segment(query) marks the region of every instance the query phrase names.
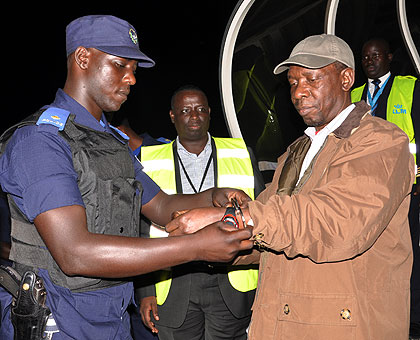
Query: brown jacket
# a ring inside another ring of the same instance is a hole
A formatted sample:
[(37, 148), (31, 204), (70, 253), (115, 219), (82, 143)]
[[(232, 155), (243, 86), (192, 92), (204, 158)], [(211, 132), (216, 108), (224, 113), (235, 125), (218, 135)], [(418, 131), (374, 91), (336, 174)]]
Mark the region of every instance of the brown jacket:
[(261, 252), (260, 259), (257, 251), (246, 257), (239, 258), (238, 263), (260, 262), (260, 278), (250, 328), (249, 339), (321, 340), (351, 339), (364, 340), (404, 340), (408, 339), (409, 315), (409, 285), (412, 262), (412, 253), (408, 221), (409, 195), (414, 177), (414, 159), (409, 152), (408, 139), (405, 133), (393, 124), (368, 114), (369, 108), (364, 102), (359, 102), (343, 124), (330, 135), (302, 179), (289, 195), (281, 190), (277, 193), (280, 174), (285, 167), (293, 176), (294, 166), (284, 167), (286, 158), (306, 136), (299, 138), (279, 160), (279, 164), (271, 185), (248, 207), (255, 226), (254, 232), (269, 249)]

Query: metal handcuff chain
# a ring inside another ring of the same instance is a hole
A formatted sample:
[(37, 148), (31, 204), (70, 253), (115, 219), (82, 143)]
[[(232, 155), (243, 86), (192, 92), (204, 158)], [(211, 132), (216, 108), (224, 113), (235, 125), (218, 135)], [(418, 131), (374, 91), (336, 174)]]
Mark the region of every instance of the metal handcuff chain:
[(233, 198), (232, 197), (231, 202), (235, 210), (235, 214), (238, 222), (238, 228), (242, 229), (246, 227), (246, 223), (244, 215), (240, 206), (235, 198)]
[[(236, 199), (234, 197), (231, 201), (232, 205), (235, 210), (235, 214), (237, 218), (238, 229), (239, 228), (245, 228), (247, 224), (246, 223), (244, 215)], [(264, 234), (260, 233), (258, 233), (252, 237), (255, 246), (256, 246), (260, 249), (267, 249), (268, 244), (263, 240)], [(242, 225), (239, 224), (241, 223)]]

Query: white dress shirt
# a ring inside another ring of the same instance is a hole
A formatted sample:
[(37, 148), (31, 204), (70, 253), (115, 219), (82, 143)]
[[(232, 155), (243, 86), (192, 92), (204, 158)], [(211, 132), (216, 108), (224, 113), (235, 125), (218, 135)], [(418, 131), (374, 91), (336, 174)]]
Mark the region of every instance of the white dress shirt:
[(352, 104), (349, 106), (340, 113), (327, 125), (317, 133), (315, 127), (309, 127), (304, 131), (307, 136), (311, 139), (311, 145), (308, 151), (302, 164), (302, 167), (300, 172), (299, 181), (317, 153), (318, 153), (325, 141), (328, 135), (340, 126), (356, 105)]
[[(383, 85), (384, 85), (386, 81), (390, 76), (391, 75), (390, 70), (389, 72), (382, 76), (383, 77), (377, 78), (380, 80), (379, 87), (381, 89)], [(372, 79), (368, 78), (368, 89), (371, 95), (372, 96), (374, 92), (375, 86), (372, 82), (375, 79)]]

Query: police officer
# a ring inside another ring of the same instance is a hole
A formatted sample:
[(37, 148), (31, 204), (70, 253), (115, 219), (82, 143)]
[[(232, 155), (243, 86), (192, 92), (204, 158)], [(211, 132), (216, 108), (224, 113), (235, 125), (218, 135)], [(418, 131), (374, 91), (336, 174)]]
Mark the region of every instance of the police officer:
[[(92, 15), (75, 19), (66, 28), (66, 43), (68, 72), (64, 88), (58, 90), (54, 101), (6, 132), (1, 139), (0, 180), (3, 191), (7, 192), (12, 218), (12, 245), (10, 256), (20, 273), (29, 269), (35, 271), (44, 282), (47, 293), (46, 303), (53, 315), (48, 322), (48, 330), (54, 339), (131, 339), (127, 306), (133, 299), (133, 286), (128, 277), (194, 260), (226, 261), (232, 259), (237, 251), (252, 248), (251, 229), (235, 231), (220, 221), (192, 236), (150, 240), (137, 237), (140, 212), (159, 225), (169, 223), (172, 211), (199, 205), (226, 204), (230, 195), (244, 203), (248, 198), (241, 190), (215, 189), (195, 195), (166, 195), (142, 170), (142, 166), (131, 153), (125, 141), (110, 129), (103, 112), (117, 111), (127, 99), (131, 86), (136, 83), (135, 72), (137, 67), (151, 67), (155, 62), (139, 50), (136, 30), (129, 23), (113, 16)], [(13, 339), (13, 331), (10, 322), (10, 297), (3, 294), (0, 301), (3, 323), (0, 339)]]

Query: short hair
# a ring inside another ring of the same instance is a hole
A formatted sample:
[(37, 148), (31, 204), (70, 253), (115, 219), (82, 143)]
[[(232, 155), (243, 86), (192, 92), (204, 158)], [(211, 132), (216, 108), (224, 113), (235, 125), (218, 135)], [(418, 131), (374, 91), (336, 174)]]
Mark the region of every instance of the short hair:
[(379, 44), (383, 47), (386, 54), (391, 53), (390, 50), (390, 46), (389, 42), (385, 39), (380, 37), (376, 37), (370, 39), (363, 44), (362, 49), (369, 43), (375, 42), (375, 43)]
[(334, 63), (333, 61), (333, 66), (335, 67), (338, 72), (340, 72), (345, 69), (350, 67), (348, 66), (343, 63), (339, 61), (335, 61)]
[(201, 92), (208, 101), (206, 94), (202, 89), (195, 85), (191, 84), (187, 84), (180, 87), (176, 90), (174, 92), (171, 98), (171, 110), (175, 109), (174, 108), (175, 97), (176, 97), (178, 93), (186, 91), (192, 91)]

